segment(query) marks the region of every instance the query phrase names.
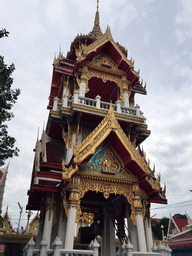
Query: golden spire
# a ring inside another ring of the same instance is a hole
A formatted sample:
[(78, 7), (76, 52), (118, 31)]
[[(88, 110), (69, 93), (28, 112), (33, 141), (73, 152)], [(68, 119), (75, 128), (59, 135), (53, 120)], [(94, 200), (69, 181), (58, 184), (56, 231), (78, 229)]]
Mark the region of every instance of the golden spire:
[(96, 25), (94, 26), (99, 25), (100, 21), (99, 23), (99, 0), (97, 0), (97, 10), (95, 16), (95, 20), (94, 25)]
[(94, 37), (97, 39), (98, 38), (103, 35), (101, 31), (101, 29), (99, 23), (100, 25), (99, 16), (99, 0), (97, 0), (97, 10), (95, 16), (94, 26), (93, 29), (89, 34), (89, 36)]

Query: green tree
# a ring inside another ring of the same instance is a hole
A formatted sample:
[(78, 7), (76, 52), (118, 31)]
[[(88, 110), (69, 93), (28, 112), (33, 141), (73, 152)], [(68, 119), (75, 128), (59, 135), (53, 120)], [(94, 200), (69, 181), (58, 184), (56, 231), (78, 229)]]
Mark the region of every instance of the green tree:
[(159, 239), (157, 240), (162, 240), (162, 230), (161, 226), (163, 225), (164, 236), (165, 235), (166, 237), (167, 233), (169, 220), (170, 219), (165, 217), (163, 218), (158, 222), (156, 220), (152, 220), (151, 226), (152, 224), (152, 230), (154, 238)]
[(7, 31), (5, 30), (7, 29), (3, 29), (1, 30), (0, 31), (0, 38), (5, 37), (3, 36), (8, 37), (9, 32)]
[(172, 216), (174, 217), (172, 218), (176, 218), (187, 219), (187, 216), (185, 214), (181, 214), (178, 213)]
[[(12, 83), (13, 83), (13, 79), (11, 76), (15, 68), (14, 63), (9, 66), (7, 66), (4, 62), (4, 57), (0, 55), (0, 166), (4, 165), (6, 159), (15, 155), (18, 156), (19, 149), (15, 146), (15, 142), (16, 142), (15, 138), (8, 135), (8, 130), (7, 132), (8, 127), (5, 123), (5, 122), (10, 120), (14, 116), (12, 112), (10, 112), (11, 109), (16, 102), (17, 99), (20, 93), (20, 89), (11, 89)], [(6, 30), (0, 30), (0, 38), (4, 36), (8, 36), (9, 31), (8, 33)]]

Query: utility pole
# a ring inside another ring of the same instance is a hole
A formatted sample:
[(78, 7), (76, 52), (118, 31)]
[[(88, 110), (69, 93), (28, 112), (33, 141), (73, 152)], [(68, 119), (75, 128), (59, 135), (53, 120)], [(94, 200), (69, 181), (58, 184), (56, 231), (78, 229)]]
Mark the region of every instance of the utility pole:
[(19, 202), (18, 203), (20, 210), (19, 222), (18, 222), (17, 235), (19, 232), (19, 228), (20, 224), (21, 216), (23, 212), (23, 206), (22, 208)]
[(27, 223), (25, 233), (28, 234), (29, 230), (29, 220), (30, 218), (33, 213), (30, 209), (28, 212), (26, 210), (27, 215), (28, 213), (27, 218)]

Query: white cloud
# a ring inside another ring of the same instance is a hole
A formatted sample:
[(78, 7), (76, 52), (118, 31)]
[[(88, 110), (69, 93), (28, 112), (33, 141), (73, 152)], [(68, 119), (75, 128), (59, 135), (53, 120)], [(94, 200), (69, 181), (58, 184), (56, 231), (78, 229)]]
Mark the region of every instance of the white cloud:
[(187, 25), (192, 26), (192, 4), (191, 0), (182, 0), (180, 1), (182, 6), (183, 7), (181, 13), (175, 18), (177, 19), (175, 19), (178, 24)]
[(180, 28), (176, 29), (176, 35), (178, 43), (180, 44), (184, 42), (186, 38), (191, 38), (192, 36), (192, 2), (189, 0), (181, 0), (182, 11), (181, 12), (175, 19), (177, 25), (178, 25), (183, 28), (182, 29)]
[(186, 38), (185, 37), (185, 36), (181, 29), (176, 29), (175, 33), (178, 44), (180, 44), (184, 43)]
[(46, 15), (48, 18), (49, 19), (53, 22), (57, 22), (61, 20), (62, 20), (63, 16), (64, 7), (65, 9), (66, 7), (65, 2), (60, 0), (51, 0), (47, 1), (47, 2), (45, 6), (45, 11)]

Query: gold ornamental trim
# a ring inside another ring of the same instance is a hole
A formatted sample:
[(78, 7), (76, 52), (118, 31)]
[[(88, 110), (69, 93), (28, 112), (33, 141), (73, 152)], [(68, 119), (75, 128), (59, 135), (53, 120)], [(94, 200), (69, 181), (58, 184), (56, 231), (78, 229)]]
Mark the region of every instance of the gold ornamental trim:
[(88, 82), (92, 77), (101, 78), (104, 83), (108, 81), (111, 81), (116, 83), (120, 89), (120, 98), (123, 102), (124, 101), (123, 90), (123, 86), (122, 77), (121, 77), (117, 75), (112, 74), (108, 74), (105, 72), (100, 71), (96, 70), (89, 69), (86, 74), (86, 78)]
[(90, 173), (92, 174), (85, 174), (80, 171), (79, 171), (76, 173), (82, 177), (80, 178), (93, 179), (91, 180), (106, 181), (115, 183), (128, 184), (132, 184), (136, 182), (136, 181), (133, 177), (133, 179), (128, 178), (130, 179), (124, 179), (113, 176), (113, 178), (109, 178), (109, 176), (107, 175), (101, 175)]
[(136, 162), (139, 166), (145, 173), (150, 174), (150, 171), (148, 166), (144, 158), (142, 158), (124, 132), (115, 117), (115, 116), (112, 105), (111, 105), (107, 115), (95, 129), (79, 146), (74, 145), (74, 162), (78, 164), (79, 164), (85, 160), (89, 155), (95, 154), (97, 148), (107, 137), (112, 131), (114, 131), (121, 142), (130, 155), (132, 160)]
[(134, 206), (134, 198), (133, 189), (132, 185), (125, 184), (127, 185), (119, 184), (114, 184), (113, 182), (105, 181), (99, 182), (101, 181), (95, 182), (97, 181), (91, 180), (81, 179), (81, 181), (79, 185), (79, 199), (83, 198), (86, 192), (91, 191), (95, 191), (96, 193), (100, 192), (101, 194), (102, 192), (105, 199), (108, 199), (110, 194), (113, 194), (118, 195), (116, 194), (122, 195), (126, 198), (131, 207), (131, 215), (130, 217), (134, 224), (135, 226), (136, 224), (136, 214)]
[(76, 172), (78, 169), (78, 165), (74, 165), (76, 166), (74, 168), (72, 165), (68, 168), (66, 168), (64, 162), (62, 162), (62, 167), (63, 171), (62, 178), (65, 179), (70, 179), (75, 172), (76, 174)]
[[(126, 76), (126, 72), (121, 70), (116, 67), (117, 68), (108, 68), (104, 66), (98, 65), (97, 64), (93, 62), (87, 61), (86, 64), (89, 68), (89, 69), (96, 70), (107, 73), (113, 75), (120, 76), (118, 77)], [(81, 71), (81, 69), (77, 70), (80, 71)]]
[[(106, 31), (103, 36), (102, 36), (97, 40), (91, 44), (84, 48), (84, 56), (85, 56), (91, 53), (92, 52), (96, 52), (97, 49), (101, 46), (108, 42), (108, 41), (111, 42), (111, 43), (118, 52), (123, 60), (130, 66), (133, 68), (134, 62), (135, 61), (129, 60), (127, 59), (124, 54), (119, 47), (115, 42), (112, 37), (111, 32), (109, 27), (107, 27)], [(85, 60), (86, 57), (84, 57)]]

